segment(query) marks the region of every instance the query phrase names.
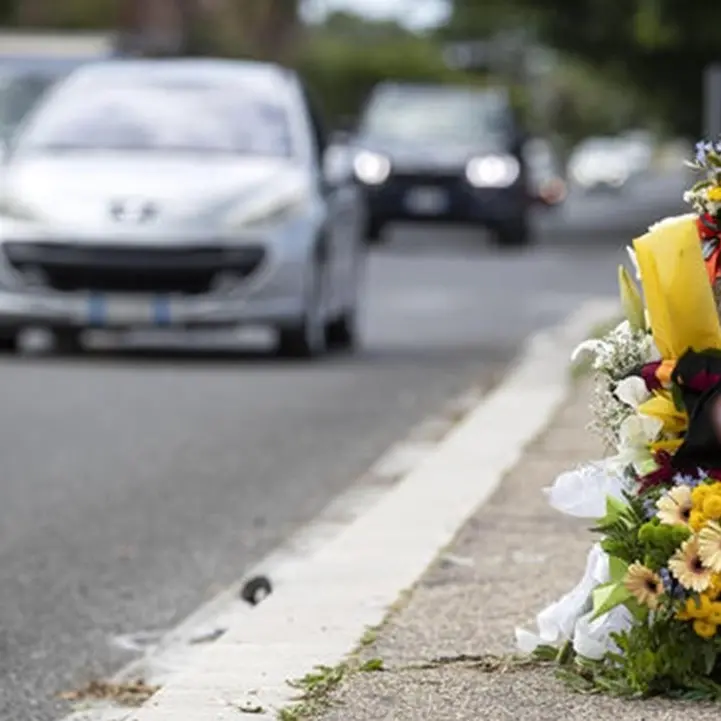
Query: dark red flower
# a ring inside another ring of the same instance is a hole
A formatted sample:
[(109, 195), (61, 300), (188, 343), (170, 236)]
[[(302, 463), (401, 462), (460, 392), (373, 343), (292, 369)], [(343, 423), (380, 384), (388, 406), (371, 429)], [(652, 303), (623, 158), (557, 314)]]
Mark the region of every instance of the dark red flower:
[(656, 376), (656, 372), (661, 364), (660, 360), (644, 365), (640, 370), (640, 376), (644, 381), (649, 392), (653, 392), (662, 388), (662, 384)]
[(672, 455), (665, 451), (659, 451), (654, 455), (654, 459), (659, 467), (655, 470), (639, 479), (639, 492), (642, 493), (650, 489), (661, 485), (670, 484), (675, 474), (680, 470), (672, 466)]
[(702, 393), (707, 390), (714, 387), (721, 382), (721, 374), (713, 373), (708, 370), (704, 369), (689, 378), (684, 377), (682, 380), (684, 388), (694, 392)]

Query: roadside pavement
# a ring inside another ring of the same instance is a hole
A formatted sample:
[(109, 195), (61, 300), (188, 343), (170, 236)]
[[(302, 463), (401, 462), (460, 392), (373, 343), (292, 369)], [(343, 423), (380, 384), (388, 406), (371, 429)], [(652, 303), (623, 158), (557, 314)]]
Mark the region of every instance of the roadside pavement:
[[(587, 431), (589, 382), (583, 381), (546, 431), (531, 447), (492, 497), (463, 528), (452, 545), (421, 579), (401, 610), (389, 617), (381, 628), (367, 634), (358, 655), (362, 669), (327, 684), (334, 687), (307, 705), (305, 712), (316, 721), (499, 721), (521, 718), (531, 721), (647, 721), (683, 721), (691, 715), (696, 721), (718, 719), (718, 706), (657, 700), (633, 701), (575, 694), (556, 678), (553, 667), (477, 661), (479, 657), (515, 654), (514, 628), (521, 625), (533, 631), (536, 613), (569, 590), (580, 580), (591, 538), (585, 522), (569, 518), (548, 507), (543, 491), (559, 473), (603, 453), (599, 442)], [(308, 716), (290, 711), (285, 718), (290, 721)]]

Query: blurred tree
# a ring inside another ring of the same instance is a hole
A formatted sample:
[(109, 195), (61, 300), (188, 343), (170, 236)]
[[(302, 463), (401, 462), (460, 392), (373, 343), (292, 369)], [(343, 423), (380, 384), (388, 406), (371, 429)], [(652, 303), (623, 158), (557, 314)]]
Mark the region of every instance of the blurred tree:
[(17, 7), (16, 0), (0, 0), (0, 26), (13, 25), (16, 19)]
[(721, 25), (721, 4), (713, 2), (669, 0), (492, 0), (452, 0), (454, 10), (444, 34), (451, 37), (483, 37), (502, 27), (525, 26), (551, 45), (585, 60), (634, 86), (637, 92), (647, 97), (654, 112), (668, 121), (671, 129), (686, 135), (697, 135), (701, 128), (703, 75), (704, 67), (718, 58), (718, 29)]
[[(119, 0), (65, 0), (61, 2), (45, 0), (13, 0), (16, 10), (14, 14), (18, 25), (26, 27), (68, 29), (109, 29), (114, 27)], [(9, 1), (0, 0), (0, 3)]]
[(251, 57), (259, 59), (290, 62), (298, 48), (298, 43), (301, 27), (299, 12), (299, 0), (215, 0), (214, 5), (217, 22), (213, 23), (217, 32), (219, 48), (226, 54)]
[(322, 35), (326, 36), (350, 38), (355, 40), (364, 39), (374, 39), (408, 38), (411, 34), (409, 30), (392, 20), (385, 20), (373, 21), (351, 12), (343, 11), (338, 11), (330, 14), (318, 29)]

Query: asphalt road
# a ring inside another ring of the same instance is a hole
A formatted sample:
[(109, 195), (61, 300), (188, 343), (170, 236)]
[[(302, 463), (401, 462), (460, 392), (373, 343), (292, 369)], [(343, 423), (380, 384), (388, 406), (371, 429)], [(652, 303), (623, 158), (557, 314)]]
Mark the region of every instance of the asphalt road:
[(667, 177), (644, 181), (625, 196), (571, 197), (566, 210), (540, 218), (541, 243), (526, 253), (506, 254), (487, 247), (480, 233), (423, 227), (394, 232), (389, 245), (374, 255), (369, 265), (366, 347), (354, 357), (335, 356), (316, 364), (281, 362), (263, 354), (217, 352), (103, 353), (72, 361), (40, 356), (3, 360), (0, 364), (0, 459), (0, 721), (52, 721), (62, 712), (55, 694), (116, 669), (132, 658), (111, 642), (116, 635), (171, 627), (316, 513), (416, 422), (474, 381), (492, 378), (532, 330), (558, 321), (589, 295), (615, 294), (615, 268), (623, 242), (660, 214), (678, 210), (683, 178)]

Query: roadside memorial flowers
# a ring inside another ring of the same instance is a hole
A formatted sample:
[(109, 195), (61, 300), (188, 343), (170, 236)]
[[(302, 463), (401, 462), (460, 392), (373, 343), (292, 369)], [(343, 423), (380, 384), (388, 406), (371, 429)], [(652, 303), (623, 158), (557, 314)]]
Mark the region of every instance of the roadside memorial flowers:
[(555, 657), (563, 676), (581, 689), (627, 696), (663, 695), (691, 699), (721, 700), (721, 225), (721, 142), (699, 142), (694, 160), (688, 164), (703, 176), (684, 196), (695, 212), (659, 221), (634, 242), (628, 253), (635, 272), (619, 268), (619, 290), (626, 319), (602, 337), (583, 342), (574, 355), (590, 354), (593, 372), (592, 427), (609, 449), (608, 456), (562, 474), (548, 491), (550, 505), (562, 512), (591, 521), (598, 539), (591, 548), (584, 577), (575, 589), (539, 614), (537, 634), (518, 628), (516, 635), (519, 648), (544, 658)]

